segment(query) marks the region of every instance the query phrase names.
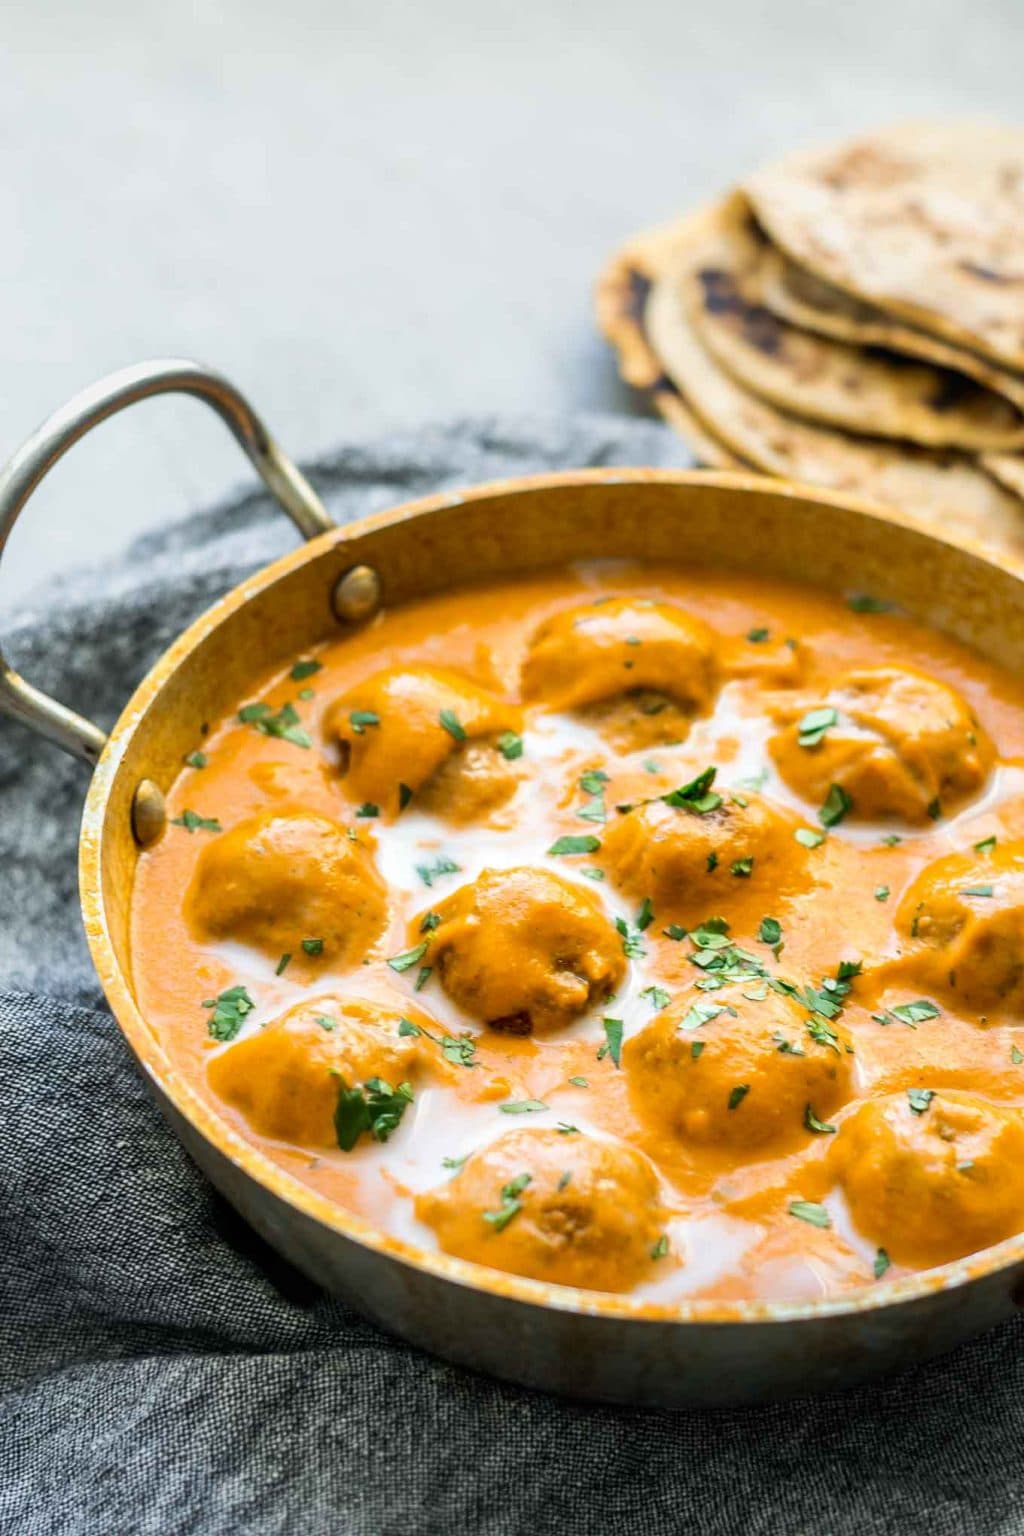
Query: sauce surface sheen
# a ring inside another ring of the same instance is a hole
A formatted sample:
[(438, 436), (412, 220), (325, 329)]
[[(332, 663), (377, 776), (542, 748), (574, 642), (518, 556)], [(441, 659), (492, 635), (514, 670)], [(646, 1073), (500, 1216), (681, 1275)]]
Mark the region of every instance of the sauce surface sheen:
[(139, 1006), (175, 1064), (225, 1119), (297, 1179), (401, 1238), (516, 1273), (669, 1303), (684, 1297), (813, 1300), (958, 1257), (1024, 1229), (1024, 978), (1024, 699), (1019, 683), (964, 647), (871, 604), (721, 572), (597, 563), (411, 603), (253, 683), (238, 715), (209, 725), (169, 793), (167, 833), (139, 859), (132, 904), (132, 976)]

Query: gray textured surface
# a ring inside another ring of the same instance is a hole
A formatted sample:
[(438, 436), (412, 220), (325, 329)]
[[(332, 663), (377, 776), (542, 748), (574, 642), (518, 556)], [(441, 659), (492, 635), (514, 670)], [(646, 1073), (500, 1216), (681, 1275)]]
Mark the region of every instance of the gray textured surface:
[[(152, 0), (6, 0), (0, 56), (0, 177), (5, 203), (0, 259), (0, 457), (67, 395), (107, 370), (155, 353), (193, 353), (237, 378), (292, 453), (308, 458), (341, 440), (467, 413), (627, 407), (590, 320), (589, 287), (602, 257), (633, 229), (668, 216), (793, 143), (920, 112), (1021, 114), (1024, 20), (1022, 0), (863, 0), (855, 7), (812, 0), (629, 0), (492, 0), (199, 0), (174, 6)], [(234, 447), (197, 406), (157, 403), (108, 428), (59, 470), (16, 535), (0, 583), (0, 620), (31, 578), (123, 549), (132, 533), (209, 501), (245, 476)]]
[[(160, 1121), (99, 994), (79, 937), (72, 867), (84, 771), (9, 724), (0, 730), (0, 988), (31, 986), (51, 998), (0, 991), (0, 1529), (4, 1536), (504, 1536), (998, 1536), (1020, 1536), (1024, 1498), (1024, 1323), (1020, 1318), (940, 1362), (840, 1397), (745, 1412), (643, 1414), (556, 1401), (450, 1368), (384, 1335), (317, 1291), (257, 1241), (207, 1185)], [(257, 497), (151, 539), (135, 568), (69, 586), (56, 616), (28, 615), (16, 630), (17, 653), (109, 720), (134, 677), (177, 629), (226, 584), (288, 544), (289, 532)], [(569, 463), (678, 462), (679, 446), (662, 428), (598, 418), (546, 429), (496, 422), (394, 439), (385, 451), (343, 450), (313, 470), (339, 520), (437, 484)]]

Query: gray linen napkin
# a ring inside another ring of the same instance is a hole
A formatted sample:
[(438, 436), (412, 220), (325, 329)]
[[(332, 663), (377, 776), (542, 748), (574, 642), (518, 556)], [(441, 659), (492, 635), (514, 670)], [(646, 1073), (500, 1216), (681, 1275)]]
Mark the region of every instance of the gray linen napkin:
[[(937, 1363), (844, 1395), (742, 1412), (641, 1413), (558, 1401), (451, 1368), (386, 1335), (319, 1291), (266, 1248), (209, 1187), (160, 1120), (102, 999), (80, 934), (74, 861), (85, 770), (6, 722), (0, 732), (0, 1270), (0, 1530), (24, 1536), (119, 1536), (123, 1533), (296, 1536), (436, 1533), (440, 1536), (593, 1536), (597, 1533), (861, 1536), (888, 1533), (968, 1536), (1024, 1532), (1024, 1324), (1015, 1321)], [(5, 629), (10, 657), (36, 682), (108, 725), (138, 678), (183, 625), (244, 574), (284, 550), (294, 537), (264, 495), (249, 495), (138, 542), (124, 564), (48, 588)], [(613, 463), (684, 464), (686, 451), (661, 427), (585, 417), (565, 425), (477, 421), (342, 450), (309, 472), (339, 522), (445, 486), (549, 467)]]

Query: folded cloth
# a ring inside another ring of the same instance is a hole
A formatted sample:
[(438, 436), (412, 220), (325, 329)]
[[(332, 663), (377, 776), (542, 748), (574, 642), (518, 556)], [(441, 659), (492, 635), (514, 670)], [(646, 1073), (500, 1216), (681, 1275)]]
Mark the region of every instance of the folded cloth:
[[(80, 933), (74, 863), (85, 770), (6, 722), (0, 729), (0, 1158), (0, 1531), (25, 1536), (249, 1536), (380, 1536), (436, 1533), (440, 1536), (629, 1536), (736, 1536), (1021, 1533), (1024, 1523), (1024, 1324), (1015, 1321), (932, 1365), (848, 1394), (755, 1410), (668, 1414), (585, 1406), (514, 1388), (450, 1367), (388, 1336), (318, 1290), (261, 1243), (204, 1180), (160, 1119), (100, 994)], [(9, 656), (35, 682), (108, 725), (138, 678), (179, 630), (222, 591), (289, 545), (289, 527), (264, 495), (251, 495), (138, 542), (123, 565), (49, 587), (5, 631)], [(685, 451), (664, 428), (589, 417), (563, 426), (474, 422), (341, 451), (309, 471), (338, 521), (447, 486), (551, 467), (613, 463), (681, 464)]]

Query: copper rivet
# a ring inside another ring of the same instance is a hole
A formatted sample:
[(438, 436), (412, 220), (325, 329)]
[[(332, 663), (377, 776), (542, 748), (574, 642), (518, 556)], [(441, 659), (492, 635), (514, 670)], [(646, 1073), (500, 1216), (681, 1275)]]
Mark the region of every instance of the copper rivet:
[(375, 568), (361, 564), (352, 567), (338, 578), (332, 593), (332, 607), (337, 618), (343, 623), (354, 624), (370, 619), (380, 607), (382, 596), (381, 578)]
[(166, 823), (166, 811), (163, 793), (151, 779), (142, 779), (137, 786), (132, 800), (131, 815), (132, 830), (136, 843), (142, 847), (148, 846), (157, 840), (164, 830)]

